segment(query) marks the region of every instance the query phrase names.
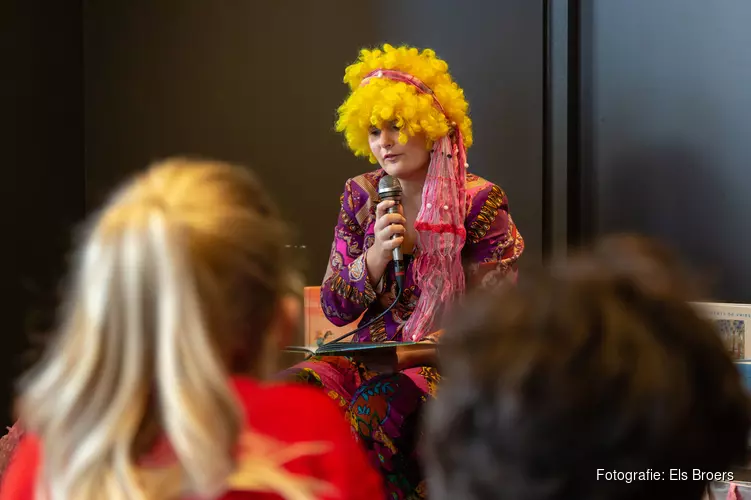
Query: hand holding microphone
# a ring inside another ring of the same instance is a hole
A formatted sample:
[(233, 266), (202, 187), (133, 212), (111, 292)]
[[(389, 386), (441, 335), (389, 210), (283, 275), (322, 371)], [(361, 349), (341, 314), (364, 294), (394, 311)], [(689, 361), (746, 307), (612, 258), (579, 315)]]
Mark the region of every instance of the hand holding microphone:
[(391, 250), (391, 258), (394, 262), (396, 280), (400, 290), (404, 290), (404, 282), (405, 268), (403, 255), (401, 247), (404, 237), (406, 220), (403, 216), (401, 203), (402, 189), (398, 179), (389, 175), (380, 178), (378, 190), (379, 196), (382, 200), (376, 208), (376, 221), (374, 229), (375, 242), (373, 247), (377, 246), (382, 253)]
[(392, 200), (383, 200), (376, 206), (376, 221), (374, 227), (374, 243), (367, 251), (366, 262), (371, 283), (375, 286), (381, 279), (389, 263), (393, 258), (393, 252), (403, 244), (406, 220), (399, 211), (393, 212), (394, 208), (398, 210), (396, 203)]
[[(374, 224), (374, 242), (368, 249), (365, 256), (365, 261), (368, 272), (368, 279), (374, 287), (382, 278), (390, 261), (394, 261), (395, 278), (398, 288), (396, 297), (389, 306), (374, 318), (364, 325), (357, 326), (358, 328), (339, 337), (331, 342), (337, 342), (365, 328), (369, 327), (390, 311), (399, 301), (404, 290), (405, 265), (401, 248), (406, 230), (405, 226), (407, 222), (403, 214), (401, 204), (402, 189), (399, 180), (386, 174), (379, 182), (378, 191), (381, 201), (376, 207), (376, 220)], [(389, 364), (398, 367), (400, 363), (399, 355), (389, 358)]]
[(385, 262), (392, 260), (393, 256), (393, 250), (401, 248), (404, 238), (406, 220), (401, 213), (401, 205), (392, 200), (383, 200), (376, 206), (376, 220), (374, 228), (374, 237), (373, 250), (381, 256)]

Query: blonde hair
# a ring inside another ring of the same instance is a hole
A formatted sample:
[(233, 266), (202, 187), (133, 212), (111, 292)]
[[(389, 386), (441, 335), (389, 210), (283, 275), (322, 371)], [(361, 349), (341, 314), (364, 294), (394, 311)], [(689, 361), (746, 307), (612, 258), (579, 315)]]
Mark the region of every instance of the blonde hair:
[[(371, 163), (377, 163), (369, 147), (368, 135), (371, 127), (384, 128), (385, 124), (393, 123), (400, 129), (399, 140), (403, 144), (412, 136), (421, 133), (426, 136), (426, 147), (430, 148), (434, 142), (450, 133), (452, 127), (456, 127), (462, 132), (465, 148), (472, 146), (472, 123), (468, 113), (468, 105), (463, 91), (451, 77), (446, 62), (438, 58), (433, 50), (427, 49), (420, 52), (417, 48), (406, 46), (394, 47), (386, 43), (382, 49), (362, 49), (356, 62), (346, 68), (344, 82), (350, 87), (351, 93), (339, 108), (336, 130), (344, 133), (349, 148), (358, 156), (368, 157)], [(413, 85), (384, 78), (376, 78), (363, 85), (363, 81), (369, 73), (378, 70), (398, 70), (417, 78), (431, 90), (432, 95), (418, 92)], [(445, 110), (445, 114), (434, 105), (434, 96)]]
[[(179, 465), (181, 489), (206, 498), (222, 494), (236, 465), (234, 454), (243, 427), (243, 414), (228, 382), (233, 353), (245, 348), (251, 365), (257, 362), (277, 303), (288, 280), (283, 262), (284, 228), (271, 201), (248, 170), (217, 162), (171, 159), (154, 166), (118, 191), (100, 214), (93, 217), (78, 254), (58, 336), (43, 362), (26, 380), (19, 407), (24, 424), (39, 437), (45, 449), (38, 490), (53, 499), (124, 499), (151, 498), (156, 493), (136, 463), (160, 435), (168, 439)], [(272, 490), (281, 485), (246, 478), (246, 483)]]

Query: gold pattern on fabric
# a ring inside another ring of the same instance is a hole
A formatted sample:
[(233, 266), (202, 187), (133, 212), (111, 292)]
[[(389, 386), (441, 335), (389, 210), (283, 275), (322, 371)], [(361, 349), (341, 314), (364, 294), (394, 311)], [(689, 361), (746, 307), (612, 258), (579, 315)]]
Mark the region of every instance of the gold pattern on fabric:
[(387, 340), (387, 334), (385, 324), (385, 317), (381, 317), (383, 318), (378, 319), (374, 324), (369, 327), (370, 338), (372, 342), (383, 342)]
[(340, 215), (341, 220), (346, 226), (348, 230), (354, 234), (359, 235), (363, 235), (364, 233), (363, 229), (357, 221), (353, 221), (352, 219), (344, 208), (342, 208)]
[(503, 202), (505, 198), (505, 194), (502, 189), (495, 185), (492, 185), (486, 201), (477, 216), (468, 229), (468, 243), (476, 243), (483, 239), (496, 218), (499, 209), (503, 206)]
[(379, 200), (377, 189), (377, 185), (378, 181), (382, 175), (369, 175), (367, 174), (355, 177), (352, 181), (365, 191), (367, 193), (368, 199), (362, 206), (359, 211), (355, 214), (357, 220), (362, 226), (366, 226), (365, 221), (371, 216), (371, 212), (375, 213), (375, 207)]
[(349, 277), (350, 281), (358, 282), (363, 279), (366, 273), (365, 259), (357, 259), (351, 263), (349, 267)]
[(377, 297), (371, 287), (366, 286), (365, 292), (362, 292), (354, 286), (349, 283), (339, 275), (336, 275), (330, 282), (330, 290), (345, 299), (356, 304), (366, 307)]

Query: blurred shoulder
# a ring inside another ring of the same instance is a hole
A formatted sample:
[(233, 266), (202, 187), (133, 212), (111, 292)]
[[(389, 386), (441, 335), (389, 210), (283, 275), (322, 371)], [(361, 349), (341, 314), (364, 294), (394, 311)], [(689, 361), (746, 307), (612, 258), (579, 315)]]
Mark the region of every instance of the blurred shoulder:
[(505, 192), (500, 186), (477, 175), (468, 173), (466, 177), (467, 215), (468, 220), (472, 220), (484, 213), (493, 213), (499, 211), (507, 211), (508, 207), (508, 200)]
[(484, 202), (490, 197), (506, 199), (506, 195), (503, 189), (498, 185), (484, 178), (472, 173), (467, 173), (465, 182), (467, 197), (474, 203), (475, 201)]
[[(343, 419), (343, 412), (334, 401), (323, 390), (303, 384), (283, 383), (263, 383), (247, 378), (238, 377), (233, 379), (233, 384), (247, 416), (250, 425), (261, 430), (280, 427), (296, 426), (298, 430), (317, 427), (319, 423), (324, 423), (332, 418)], [(303, 425), (306, 421), (310, 425)]]

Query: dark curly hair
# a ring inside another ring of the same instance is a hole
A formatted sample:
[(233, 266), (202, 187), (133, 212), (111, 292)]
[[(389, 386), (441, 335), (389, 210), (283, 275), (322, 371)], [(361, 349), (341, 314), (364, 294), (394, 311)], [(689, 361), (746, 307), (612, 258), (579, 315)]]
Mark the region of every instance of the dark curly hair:
[[(594, 247), (537, 276), (526, 277), (517, 285), (490, 296), (475, 296), (442, 336), (441, 360), (444, 377), (437, 398), (428, 408), (426, 457), (431, 498), (438, 500), (539, 500), (700, 499), (707, 481), (692, 481), (692, 471), (721, 472), (746, 459), (751, 410), (741, 379), (713, 326), (697, 314), (689, 301), (697, 296), (672, 252), (654, 241), (632, 236), (607, 237)], [(596, 472), (659, 472), (664, 479), (647, 481), (607, 481)], [(671, 468), (688, 473), (688, 481), (670, 481)]]

